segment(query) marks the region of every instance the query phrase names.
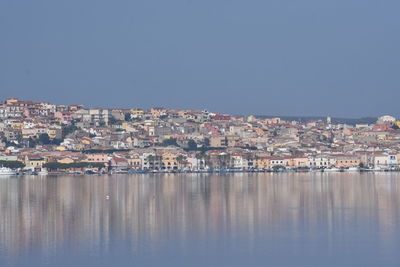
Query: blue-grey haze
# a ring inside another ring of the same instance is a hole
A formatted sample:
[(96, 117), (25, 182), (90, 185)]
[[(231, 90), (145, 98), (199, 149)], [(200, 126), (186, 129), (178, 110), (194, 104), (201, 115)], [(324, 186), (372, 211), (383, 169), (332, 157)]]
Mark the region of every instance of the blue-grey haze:
[(17, 97), (27, 99), (51, 101), (62, 104), (80, 103), (92, 106), (119, 107), (146, 107), (158, 106), (200, 109), (239, 114), (321, 115), (348, 117), (377, 116), (383, 114), (400, 115), (397, 106), (400, 95), (400, 0), (221, 0), (67, 0), (0, 0), (0, 98)]

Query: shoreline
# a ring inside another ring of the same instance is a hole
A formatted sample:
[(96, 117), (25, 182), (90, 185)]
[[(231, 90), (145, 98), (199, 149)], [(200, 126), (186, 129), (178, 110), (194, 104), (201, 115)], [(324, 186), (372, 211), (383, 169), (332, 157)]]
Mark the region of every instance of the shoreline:
[(61, 176), (65, 175), (80, 176), (119, 175), (135, 175), (142, 174), (140, 175), (163, 174), (217, 174), (256, 173), (362, 173), (366, 172), (371, 173), (394, 172), (400, 172), (400, 169), (386, 170), (363, 169), (357, 170), (329, 170), (327, 171), (323, 169), (312, 169), (308, 170), (220, 170), (198, 171), (126, 171), (108, 172), (96, 173), (74, 172), (49, 172), (45, 174), (35, 173), (26, 173), (8, 174), (0, 175), (0, 177), (9, 177), (32, 176)]

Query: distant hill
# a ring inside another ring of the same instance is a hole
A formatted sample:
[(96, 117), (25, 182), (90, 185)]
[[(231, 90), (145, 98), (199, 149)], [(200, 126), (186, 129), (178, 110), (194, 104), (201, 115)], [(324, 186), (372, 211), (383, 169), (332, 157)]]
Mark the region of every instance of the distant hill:
[[(378, 119), (374, 117), (354, 118), (344, 118), (332, 117), (332, 123), (335, 124), (346, 124), (351, 125), (367, 123), (370, 124), (375, 123)], [(273, 116), (261, 115), (257, 115), (254, 117), (261, 118), (271, 118), (278, 117), (286, 121), (291, 121), (306, 122), (312, 120), (321, 120), (326, 121), (326, 117), (312, 116)]]

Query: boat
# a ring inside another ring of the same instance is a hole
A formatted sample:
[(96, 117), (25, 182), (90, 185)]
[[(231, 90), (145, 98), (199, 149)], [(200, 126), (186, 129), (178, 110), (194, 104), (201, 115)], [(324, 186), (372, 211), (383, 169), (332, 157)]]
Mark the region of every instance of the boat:
[(244, 171), (232, 170), (215, 170), (214, 173), (221, 174), (237, 173), (240, 173)]
[(85, 174), (81, 171), (72, 171), (70, 172), (69, 173), (69, 174), (76, 175), (81, 175)]
[(17, 175), (17, 171), (14, 170), (10, 168), (4, 167), (0, 167), (0, 175), (6, 176)]
[(299, 167), (301, 168), (297, 168), (296, 171), (297, 172), (309, 172), (312, 170), (309, 168)]
[(146, 170), (130, 170), (129, 169), (128, 174), (146, 174), (149, 172)]
[(324, 172), (338, 172), (342, 171), (338, 168), (333, 167), (331, 168), (326, 168), (325, 167)]
[(85, 175), (86, 174), (90, 175), (97, 174), (97, 172), (93, 170), (89, 169), (85, 171)]
[(346, 171), (352, 172), (356, 172), (360, 171), (360, 169), (356, 167), (349, 167)]
[(48, 173), (47, 169), (43, 168), (41, 170), (37, 172), (37, 175), (44, 176), (48, 175)]

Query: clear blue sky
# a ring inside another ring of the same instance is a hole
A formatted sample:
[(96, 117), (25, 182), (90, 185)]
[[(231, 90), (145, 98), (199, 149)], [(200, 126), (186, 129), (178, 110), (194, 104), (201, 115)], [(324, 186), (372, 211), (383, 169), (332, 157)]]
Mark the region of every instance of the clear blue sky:
[(202, 109), (239, 114), (316, 115), (355, 117), (388, 114), (400, 116), (400, 0), (161, 0), (0, 0), (0, 99), (13, 96), (28, 99), (51, 101), (62, 104), (81, 103), (92, 106), (123, 107), (136, 106), (145, 108), (155, 106)]

